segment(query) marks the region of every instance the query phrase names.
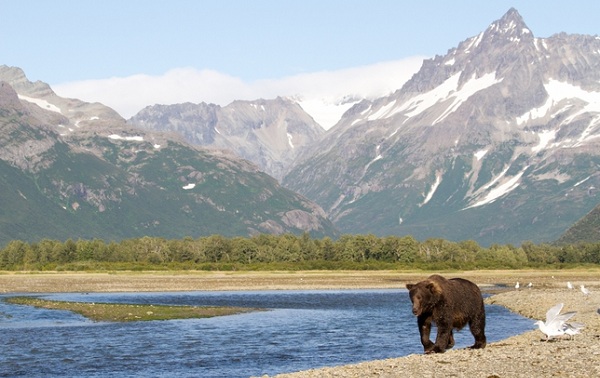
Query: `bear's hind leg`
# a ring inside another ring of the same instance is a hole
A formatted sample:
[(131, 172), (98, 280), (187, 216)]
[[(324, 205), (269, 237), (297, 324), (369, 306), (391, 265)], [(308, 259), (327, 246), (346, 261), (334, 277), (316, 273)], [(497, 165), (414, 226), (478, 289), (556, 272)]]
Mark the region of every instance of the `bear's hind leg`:
[(469, 348), (473, 349), (481, 349), (485, 348), (486, 344), (485, 327), (485, 317), (480, 317), (469, 323), (470, 330), (475, 340), (475, 344)]

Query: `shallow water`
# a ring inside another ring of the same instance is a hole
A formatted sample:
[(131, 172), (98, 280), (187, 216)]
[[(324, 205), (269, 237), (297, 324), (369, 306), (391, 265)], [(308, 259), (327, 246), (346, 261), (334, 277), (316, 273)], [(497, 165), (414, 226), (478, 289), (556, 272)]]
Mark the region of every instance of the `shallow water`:
[[(320, 290), (309, 291), (212, 292), (59, 294), (40, 295), (47, 299), (98, 302), (191, 305), (220, 305), (264, 308), (269, 310), (216, 318), (124, 323), (95, 323), (70, 312), (11, 305), (0, 300), (0, 376), (121, 377), (163, 376), (176, 377), (246, 377), (280, 373), (422, 353), (416, 322), (406, 290)], [(488, 343), (533, 329), (531, 320), (516, 315), (499, 306), (486, 306)], [(467, 328), (455, 335), (457, 349), (471, 345), (474, 340)]]

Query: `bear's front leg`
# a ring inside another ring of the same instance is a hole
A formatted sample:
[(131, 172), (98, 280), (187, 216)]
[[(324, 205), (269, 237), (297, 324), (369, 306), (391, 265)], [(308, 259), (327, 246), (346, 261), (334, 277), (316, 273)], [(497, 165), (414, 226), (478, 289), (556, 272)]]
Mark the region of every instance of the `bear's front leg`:
[(431, 316), (425, 316), (421, 315), (417, 317), (418, 321), (418, 325), (420, 334), (421, 342), (424, 348), (424, 353), (431, 353), (434, 347), (434, 343), (430, 340), (431, 324)]
[(450, 348), (454, 346), (454, 339), (452, 331), (453, 329), (443, 324), (437, 324), (438, 331), (435, 343), (431, 353), (445, 353), (446, 349)]
[(447, 346), (446, 349), (451, 349), (455, 345), (455, 341), (453, 336), (453, 332), (451, 330), (450, 334), (449, 341)]

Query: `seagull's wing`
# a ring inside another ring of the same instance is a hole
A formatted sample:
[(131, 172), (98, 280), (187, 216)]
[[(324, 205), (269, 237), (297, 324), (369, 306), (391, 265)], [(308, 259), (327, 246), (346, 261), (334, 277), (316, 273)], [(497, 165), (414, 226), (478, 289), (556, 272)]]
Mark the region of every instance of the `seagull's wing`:
[(561, 324), (565, 322), (574, 316), (576, 313), (574, 310), (573, 312), (569, 312), (559, 315), (556, 316), (553, 320), (553, 322), (561, 323)]
[(576, 323), (574, 322), (572, 323), (564, 323), (561, 329), (561, 331), (568, 335), (575, 336), (573, 335), (579, 334), (582, 329), (584, 328), (584, 324), (580, 323)]
[(576, 314), (576, 312), (569, 312), (564, 314), (563, 314), (555, 316), (555, 317), (546, 323), (547, 328), (553, 330), (564, 330), (564, 326), (566, 321), (568, 320)]
[(564, 305), (563, 303), (559, 303), (554, 306), (547, 311), (546, 316), (546, 322), (547, 324), (553, 321), (558, 315), (562, 309)]
[(571, 322), (569, 323), (564, 323), (564, 327), (570, 329), (578, 331), (585, 328), (585, 326), (583, 323), (575, 322)]

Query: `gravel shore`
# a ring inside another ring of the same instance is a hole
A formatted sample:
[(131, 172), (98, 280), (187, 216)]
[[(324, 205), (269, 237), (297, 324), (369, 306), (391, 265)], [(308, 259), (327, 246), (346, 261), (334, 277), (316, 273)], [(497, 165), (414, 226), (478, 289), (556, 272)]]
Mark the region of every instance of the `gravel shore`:
[[(489, 304), (503, 305), (514, 312), (532, 319), (532, 331), (494, 343), (481, 350), (458, 349), (432, 355), (417, 354), (396, 358), (278, 375), (277, 378), (304, 378), (420, 377), (600, 377), (600, 314), (596, 313), (600, 305), (600, 270), (520, 271), (475, 271), (440, 273), (448, 278), (459, 277), (468, 278), (493, 295), (486, 300)], [(56, 273), (0, 273), (0, 293), (71, 292), (124, 292), (147, 291), (333, 289), (404, 288), (406, 283), (419, 281), (431, 274), (420, 272), (312, 272), (230, 272)], [(543, 341), (543, 334), (534, 327), (534, 320), (544, 320), (546, 311), (557, 303), (564, 303), (563, 312), (578, 311), (572, 321), (584, 323), (586, 328), (572, 340)], [(586, 298), (579, 289), (579, 284), (584, 284), (591, 292)], [(570, 280), (576, 288), (569, 290), (565, 285)], [(520, 281), (522, 289), (517, 290), (513, 288), (516, 281)], [(530, 282), (534, 285), (530, 288), (523, 288)]]
[[(317, 369), (289, 374), (276, 375), (277, 378), (317, 378), (410, 377), (482, 377), (486, 378), (513, 377), (600, 377), (600, 314), (596, 313), (600, 305), (600, 287), (597, 280), (587, 280), (584, 285), (592, 291), (586, 298), (579, 289), (580, 282), (572, 282), (577, 285), (575, 289), (567, 290), (566, 281), (545, 282), (542, 286), (535, 285), (530, 289), (511, 290), (493, 295), (485, 301), (490, 304), (502, 305), (515, 312), (532, 319), (532, 331), (504, 340), (489, 344), (485, 349), (479, 350), (464, 349), (447, 351), (443, 354), (426, 355), (422, 354), (384, 360), (366, 362), (353, 365)], [(544, 341), (544, 335), (533, 326), (534, 320), (545, 320), (545, 312), (556, 303), (564, 303), (563, 312), (578, 311), (572, 321), (584, 323), (585, 329), (571, 340)]]

